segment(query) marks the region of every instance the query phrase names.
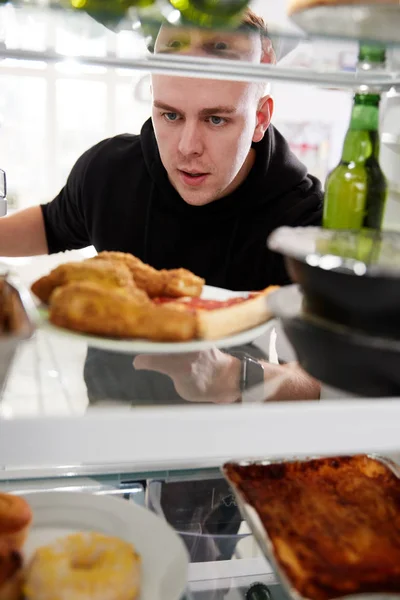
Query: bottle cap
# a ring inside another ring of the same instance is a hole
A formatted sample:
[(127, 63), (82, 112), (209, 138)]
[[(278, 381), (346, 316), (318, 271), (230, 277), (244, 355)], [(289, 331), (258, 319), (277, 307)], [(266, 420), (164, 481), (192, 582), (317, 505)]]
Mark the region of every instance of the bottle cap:
[(246, 600), (272, 600), (272, 595), (269, 589), (265, 584), (257, 582), (252, 585), (247, 591), (245, 597)]

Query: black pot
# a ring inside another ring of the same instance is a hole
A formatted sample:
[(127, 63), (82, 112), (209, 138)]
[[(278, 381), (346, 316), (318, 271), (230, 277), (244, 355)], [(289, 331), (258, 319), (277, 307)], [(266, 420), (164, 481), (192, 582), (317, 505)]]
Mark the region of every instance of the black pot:
[(346, 329), (338, 330), (326, 328), (303, 317), (282, 320), (284, 331), (295, 350), (300, 364), (307, 372), (317, 379), (331, 386), (365, 397), (400, 397), (400, 342), (385, 340), (361, 334), (356, 334)]
[(400, 340), (400, 232), (349, 232), (325, 230), (318, 228), (281, 228), (274, 232), (267, 243), (271, 249), (284, 254), (289, 274), (293, 281), (300, 284), (304, 294), (303, 312), (374, 335)]
[(299, 287), (293, 285), (282, 288), (268, 297), (268, 306), (275, 316), (280, 318), (285, 332), (296, 353), (299, 362), (306, 371), (317, 379), (331, 386), (365, 397), (400, 396), (400, 341), (391, 340), (358, 332), (330, 321), (304, 313), (303, 309), (304, 299)]

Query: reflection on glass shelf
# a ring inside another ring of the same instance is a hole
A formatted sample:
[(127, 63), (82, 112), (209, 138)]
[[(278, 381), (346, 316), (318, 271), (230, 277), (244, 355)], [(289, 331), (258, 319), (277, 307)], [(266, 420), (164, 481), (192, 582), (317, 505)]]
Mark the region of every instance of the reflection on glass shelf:
[[(133, 69), (141, 71), (167, 74), (179, 76), (261, 82), (272, 81), (286, 81), (330, 87), (356, 89), (364, 85), (379, 91), (388, 90), (392, 87), (400, 85), (400, 72), (387, 70), (378, 73), (368, 72), (350, 72), (346, 70), (327, 70), (319, 65), (315, 68), (311, 67), (307, 68), (266, 64), (247, 63), (243, 61), (228, 61), (221, 59), (182, 56), (148, 55), (136, 58), (125, 59), (109, 55), (105, 57), (81, 56), (76, 58), (80, 63), (96, 67), (105, 67), (123, 69)], [(15, 49), (0, 49), (0, 58), (11, 58), (15, 60), (21, 60), (44, 61), (48, 63), (61, 63), (64, 57), (52, 51), (40, 52)]]
[[(333, 87), (355, 88), (362, 84), (387, 89), (400, 82), (400, 48), (395, 47), (400, 41), (387, 42), (387, 68), (380, 72), (356, 71), (356, 60), (359, 43), (357, 39), (340, 39), (314, 35), (309, 37), (277, 19), (276, 10), (271, 2), (259, 5), (255, 4), (254, 9), (263, 16), (269, 26), (269, 34), (278, 65), (249, 63), (243, 55), (240, 60), (234, 60), (215, 51), (210, 59), (203, 52), (200, 57), (179, 56), (174, 52), (152, 54), (148, 52), (148, 48), (152, 49), (165, 15), (154, 21), (154, 14), (148, 23), (145, 16), (122, 20), (114, 32), (84, 12), (68, 10), (35, 9), (32, 5), (28, 7), (8, 4), (0, 6), (0, 45), (0, 58), (30, 61), (60, 62), (67, 57), (74, 57), (82, 63), (96, 67), (113, 67), (123, 69), (133, 69), (192, 76), (260, 81), (273, 80), (283, 81), (287, 80)], [(167, 24), (181, 45), (184, 32), (194, 30), (177, 27), (179, 22)], [(239, 35), (220, 31), (209, 33), (215, 42), (215, 36), (224, 43)]]
[(399, 44), (400, 7), (394, 0), (379, 0), (379, 2), (361, 2), (328, 6), (322, 2), (310, 2), (310, 7), (304, 2), (278, 3), (274, 0), (233, 0), (218, 3), (195, 0), (130, 0), (123, 2), (96, 0), (13, 0), (12, 5), (19, 7), (29, 7), (72, 9), (78, 14), (89, 14), (100, 23), (115, 31), (125, 28), (141, 30), (143, 38), (151, 38), (161, 23), (168, 23), (174, 25), (233, 30), (242, 24), (243, 11), (248, 5), (265, 19), (271, 32), (295, 37), (316, 36), (332, 37), (338, 39), (361, 39), (365, 41), (383, 41), (389, 44)]

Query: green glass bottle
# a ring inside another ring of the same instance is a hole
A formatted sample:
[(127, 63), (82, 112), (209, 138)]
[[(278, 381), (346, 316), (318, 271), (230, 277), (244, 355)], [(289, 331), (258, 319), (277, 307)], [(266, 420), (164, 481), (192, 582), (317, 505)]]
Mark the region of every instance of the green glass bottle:
[(133, 7), (138, 9), (148, 7), (154, 4), (156, 0), (61, 0), (64, 6), (88, 13), (93, 18), (107, 27), (114, 30), (118, 25), (127, 15), (128, 10)]
[(207, 27), (236, 28), (240, 22), (242, 13), (248, 4), (248, 0), (169, 0), (172, 6), (180, 11), (184, 21), (201, 27)]
[[(379, 163), (379, 113), (380, 95), (363, 89), (355, 94), (350, 124), (345, 140), (341, 160), (338, 166), (328, 175), (325, 186), (325, 194), (323, 218), (323, 227), (333, 229), (361, 229), (365, 228), (379, 230), (382, 225), (387, 193), (387, 182)], [(378, 45), (369, 45), (360, 47), (359, 58), (359, 64), (362, 69), (379, 69), (385, 66), (385, 49)]]
[(358, 62), (358, 70), (370, 71), (371, 70), (379, 70), (384, 68), (386, 64), (386, 47), (380, 44), (372, 44), (366, 45), (364, 44), (359, 47)]
[(379, 164), (379, 110), (380, 94), (357, 93), (354, 98), (354, 102), (349, 130), (346, 136), (340, 163), (329, 175), (326, 181), (323, 220), (323, 227), (334, 229), (360, 229), (364, 228), (381, 229), (387, 193), (387, 182)]

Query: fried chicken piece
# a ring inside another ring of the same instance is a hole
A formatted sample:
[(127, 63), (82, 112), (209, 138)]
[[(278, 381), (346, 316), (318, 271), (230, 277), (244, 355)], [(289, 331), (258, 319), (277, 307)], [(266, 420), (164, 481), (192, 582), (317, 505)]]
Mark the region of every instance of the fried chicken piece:
[(194, 313), (186, 312), (161, 305), (156, 305), (150, 302), (142, 302), (126, 288), (111, 288), (107, 289), (95, 282), (74, 282), (57, 288), (51, 296), (49, 318), (53, 324), (70, 329), (91, 334), (121, 338), (144, 338), (162, 341), (186, 341), (196, 336), (196, 319)]
[(190, 271), (180, 267), (179, 269), (163, 270), (161, 272), (165, 278), (165, 286), (162, 296), (179, 297), (187, 296), (192, 297), (198, 297), (201, 295), (205, 280), (195, 275)]
[(141, 260), (130, 254), (116, 251), (105, 251), (100, 253), (92, 259), (95, 263), (98, 260), (105, 260), (114, 262), (114, 264), (126, 265), (129, 269), (137, 286), (145, 291), (151, 297), (162, 295), (162, 292), (165, 286), (164, 279), (161, 272), (142, 262)]
[(197, 276), (190, 271), (182, 268), (169, 270), (158, 270), (144, 263), (132, 254), (114, 251), (110, 252), (103, 251), (91, 260), (105, 259), (125, 264), (128, 266), (138, 287), (144, 290), (151, 297), (164, 296), (179, 297), (186, 296), (197, 297), (201, 295), (205, 280)]
[(93, 261), (89, 259), (78, 262), (71, 262), (63, 264), (54, 269), (47, 275), (39, 279), (32, 284), (31, 288), (34, 294), (44, 303), (48, 303), (51, 295), (55, 288), (73, 281), (88, 281), (95, 282), (107, 289), (118, 288), (125, 288), (132, 291), (139, 292), (128, 267), (122, 263), (118, 264), (114, 261), (104, 260)]

